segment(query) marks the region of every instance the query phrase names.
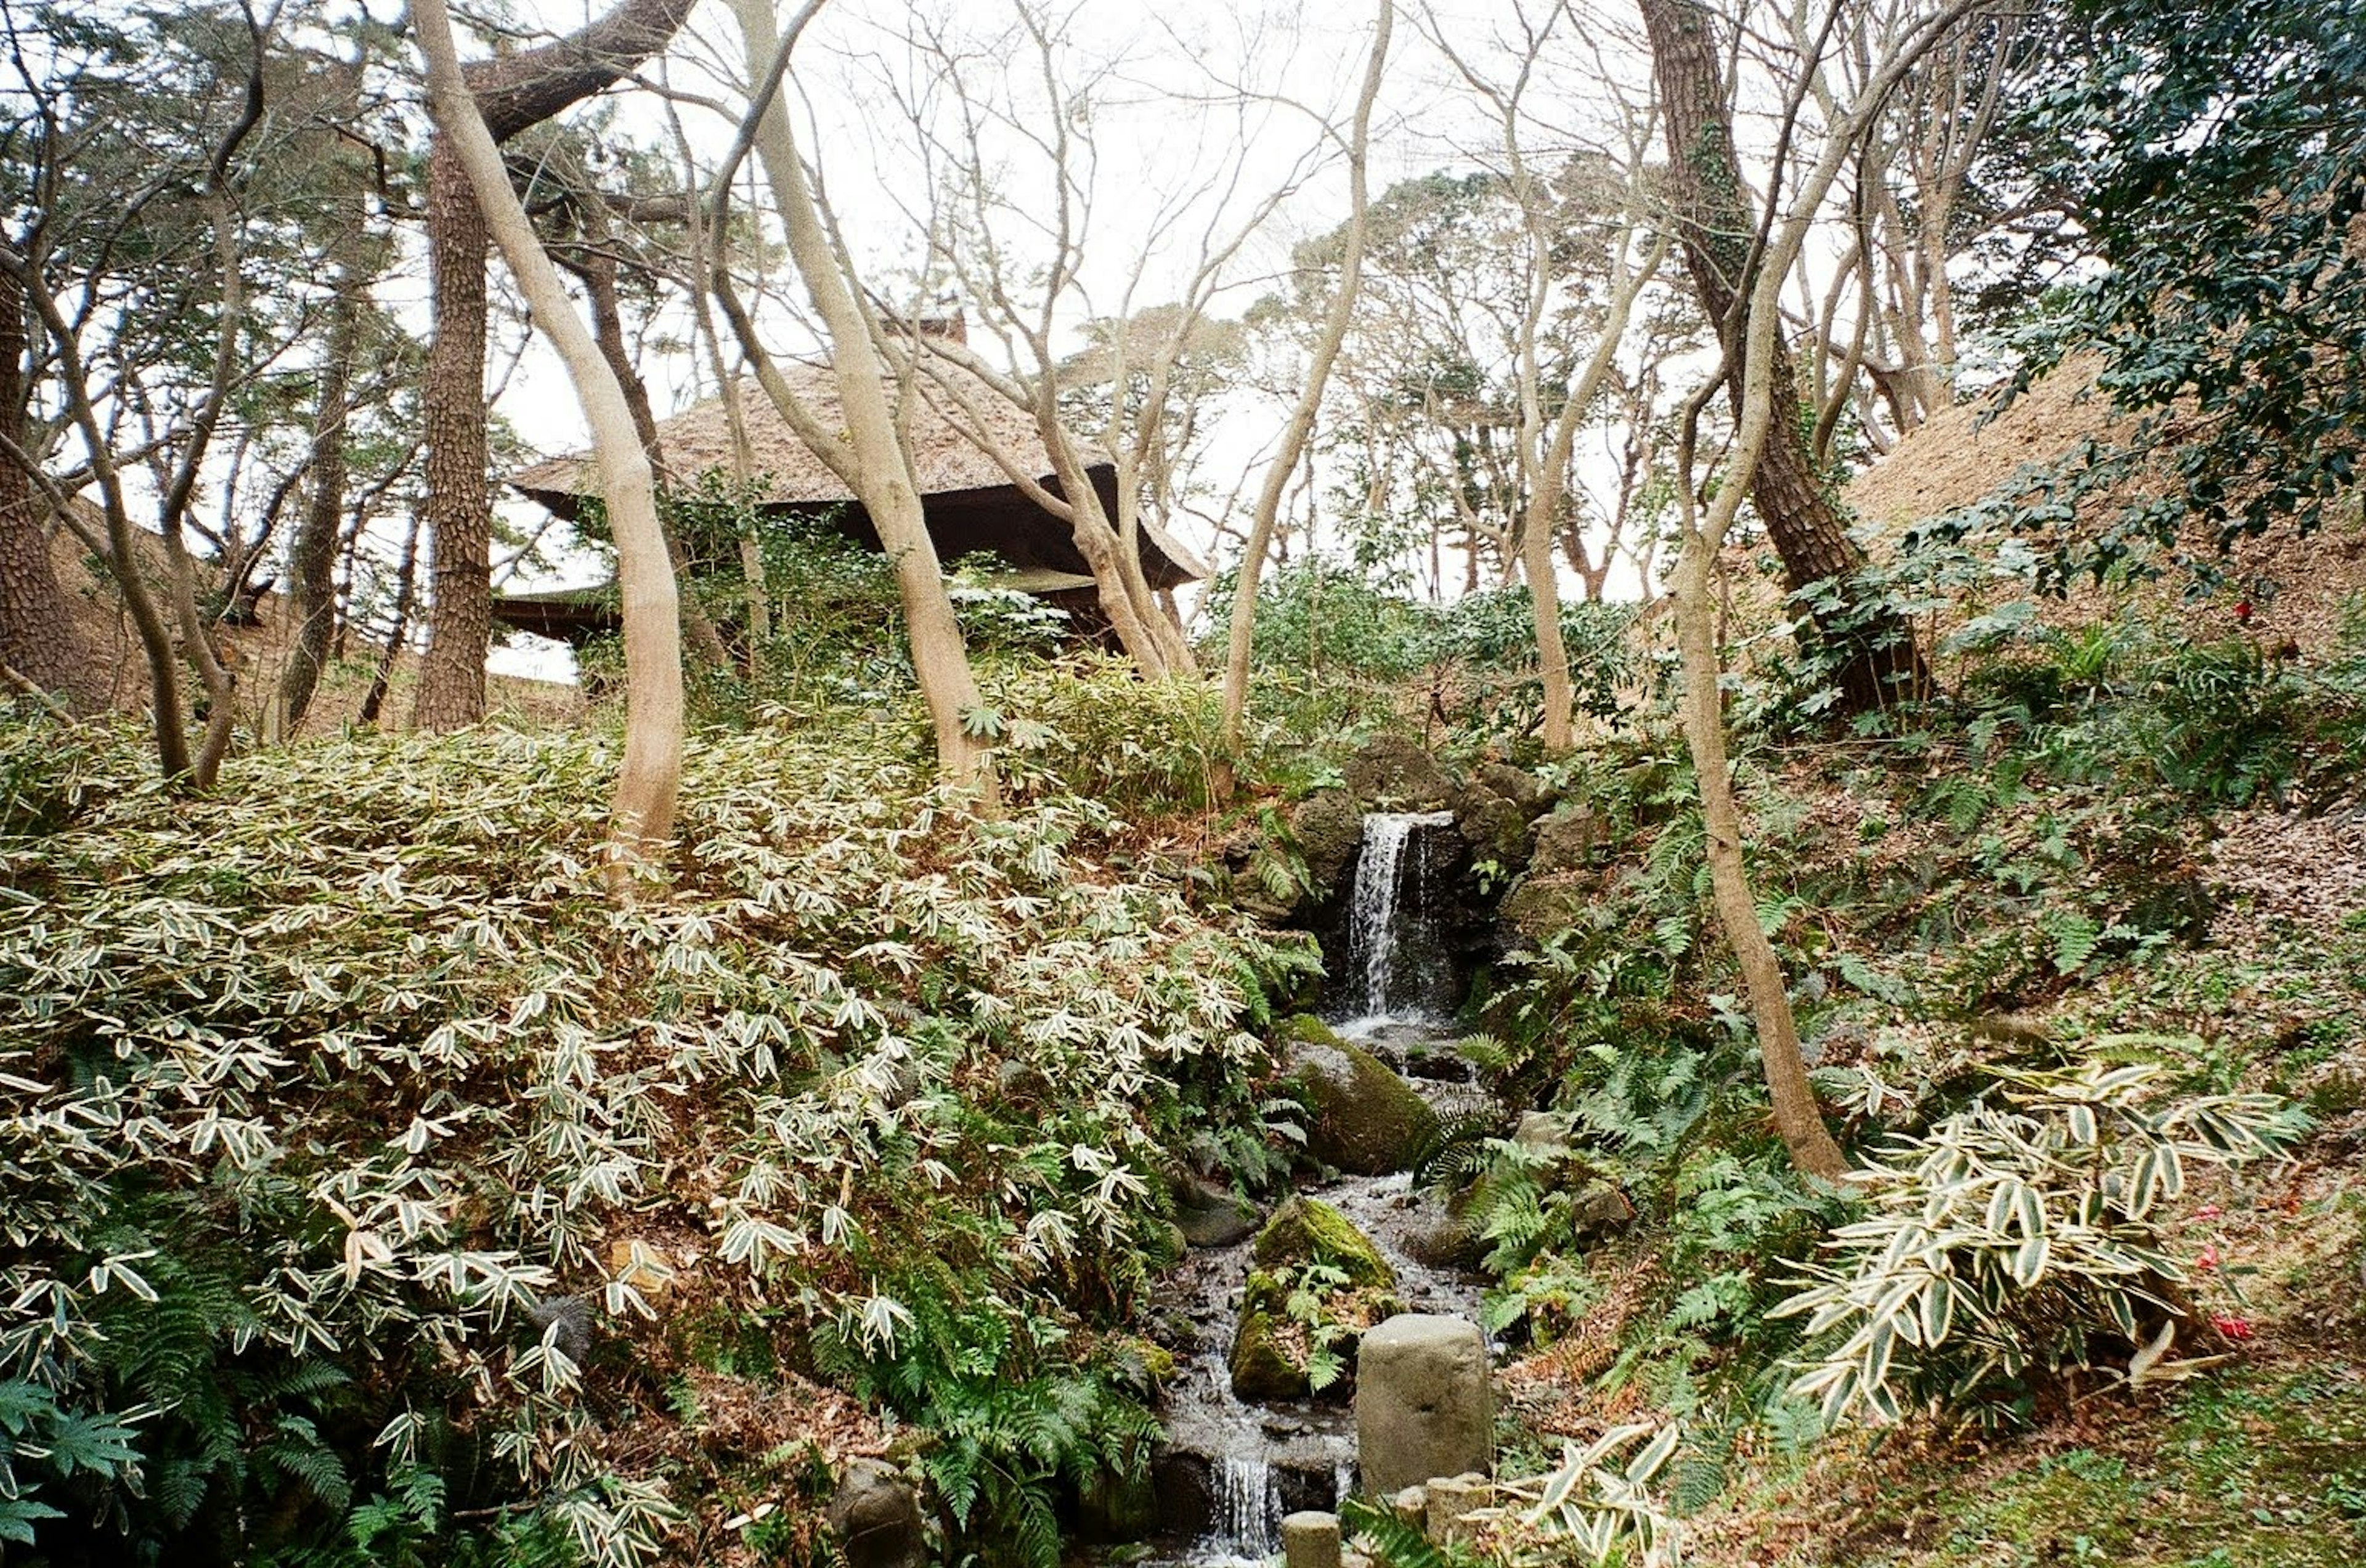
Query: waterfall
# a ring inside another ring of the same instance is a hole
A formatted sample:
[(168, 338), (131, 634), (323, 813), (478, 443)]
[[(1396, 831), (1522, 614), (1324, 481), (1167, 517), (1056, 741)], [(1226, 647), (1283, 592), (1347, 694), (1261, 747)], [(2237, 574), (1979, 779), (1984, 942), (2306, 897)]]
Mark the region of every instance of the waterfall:
[(1269, 1460), (1262, 1451), (1225, 1456), (1220, 1474), (1220, 1495), (1216, 1499), (1213, 1538), (1205, 1544), (1222, 1556), (1258, 1560), (1279, 1549), (1279, 1500)]
[[(1418, 829), (1448, 826), (1455, 820), (1448, 811), (1423, 813), (1369, 813), (1364, 818), (1362, 848), (1350, 894), (1346, 945), (1351, 976), (1360, 985), (1356, 1011), (1361, 1017), (1379, 1017), (1389, 1013), (1392, 981), (1396, 981), (1402, 923), (1398, 912), (1406, 850)], [(1421, 908), (1421, 888), (1416, 887), (1414, 907)]]

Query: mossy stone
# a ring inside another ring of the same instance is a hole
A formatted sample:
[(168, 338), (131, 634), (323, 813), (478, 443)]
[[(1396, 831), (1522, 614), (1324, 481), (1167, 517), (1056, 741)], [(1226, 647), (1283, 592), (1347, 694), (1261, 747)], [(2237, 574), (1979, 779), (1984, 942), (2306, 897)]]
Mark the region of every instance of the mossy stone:
[(1318, 1020), (1301, 1013), (1282, 1024), (1282, 1043), (1291, 1077), (1312, 1110), (1308, 1151), (1325, 1164), (1350, 1174), (1380, 1175), (1409, 1168), (1438, 1124), (1436, 1112), (1415, 1089), (1371, 1054), (1342, 1039)]
[(1317, 1261), (1339, 1269), (1350, 1288), (1393, 1288), (1397, 1273), (1373, 1243), (1337, 1209), (1316, 1200), (1293, 1195), (1276, 1213), (1258, 1234), (1252, 1250), (1256, 1268), (1245, 1306), (1255, 1298), (1255, 1282), (1261, 1278), (1272, 1284), (1270, 1271)]
[(1228, 1363), (1234, 1392), (1242, 1400), (1259, 1401), (1301, 1398), (1310, 1392), (1306, 1371), (1285, 1348), (1279, 1331), (1285, 1321), (1287, 1293), (1274, 1276), (1261, 1269), (1251, 1272), (1245, 1289), (1243, 1304)]

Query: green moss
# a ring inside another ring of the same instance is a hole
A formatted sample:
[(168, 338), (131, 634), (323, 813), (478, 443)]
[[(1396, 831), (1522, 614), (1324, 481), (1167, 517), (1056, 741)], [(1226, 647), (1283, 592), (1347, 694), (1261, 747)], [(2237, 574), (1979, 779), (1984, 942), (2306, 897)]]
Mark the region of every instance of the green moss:
[(1383, 1174), (1407, 1168), (1436, 1127), (1436, 1113), (1420, 1095), (1374, 1055), (1341, 1039), (1319, 1020), (1301, 1013), (1285, 1021), (1279, 1031), (1291, 1069), (1290, 1077), (1313, 1114), (1308, 1133), (1308, 1150), (1322, 1162), (1354, 1174)]
[(1342, 1271), (1350, 1288), (1391, 1288), (1396, 1281), (1395, 1271), (1371, 1241), (1336, 1209), (1313, 1198), (1293, 1197), (1279, 1209), (1258, 1234), (1252, 1251), (1258, 1269), (1263, 1272), (1312, 1262), (1324, 1263)]
[(1234, 1392), (1243, 1400), (1260, 1401), (1304, 1397), (1310, 1392), (1306, 1371), (1284, 1342), (1286, 1290), (1271, 1273), (1260, 1269), (1251, 1273), (1245, 1288), (1243, 1306), (1229, 1359)]

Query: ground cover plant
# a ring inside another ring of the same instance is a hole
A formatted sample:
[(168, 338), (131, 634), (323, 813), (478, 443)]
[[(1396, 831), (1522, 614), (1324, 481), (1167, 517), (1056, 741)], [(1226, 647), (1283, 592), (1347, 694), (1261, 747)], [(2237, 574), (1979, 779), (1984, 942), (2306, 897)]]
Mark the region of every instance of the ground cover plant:
[(36, 1523), (48, 1561), (380, 1562), (436, 1547), (500, 1562), (547, 1550), (607, 1563), (641, 1561), (708, 1501), (647, 1432), (702, 1363), (775, 1390), (833, 1381), (910, 1423), (953, 1530), (1046, 1562), (1059, 1486), (1144, 1461), (1149, 1386), (1121, 1327), (1167, 1247), (1160, 1210), (1181, 1148), (1230, 1123), (1256, 1128), (1262, 988), (1304, 963), (1290, 948), (1191, 908), (1179, 884), (1104, 866), (1121, 829), (1106, 807), (1044, 792), (992, 821), (968, 818), (895, 753), (774, 733), (719, 736), (693, 750), (694, 791), (673, 888), (619, 907), (591, 874), (606, 742), (595, 733), (353, 740), (255, 760), (241, 786), (190, 803), (145, 778), (130, 745), (102, 729), (60, 738), (41, 724), (10, 726), (0, 756), (0, 848), (15, 914), (0, 944), (6, 1016), (6, 1120), (5, 1528), (21, 1542)]

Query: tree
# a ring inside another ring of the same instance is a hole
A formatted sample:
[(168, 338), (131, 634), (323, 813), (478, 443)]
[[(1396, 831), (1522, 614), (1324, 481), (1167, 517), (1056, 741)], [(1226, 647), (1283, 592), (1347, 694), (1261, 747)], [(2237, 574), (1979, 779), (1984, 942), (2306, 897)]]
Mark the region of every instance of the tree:
[(55, 569), (48, 520), (51, 512), (35, 473), (24, 465), (33, 441), (28, 426), (26, 305), (23, 288), (14, 273), (0, 267), (0, 439), (6, 443), (0, 450), (0, 678), (76, 708), (93, 708), (105, 700), (97, 665), (86, 646)]
[(427, 71), (440, 136), (470, 183), (489, 229), (530, 303), (537, 325), (558, 347), (589, 422), (618, 558), (627, 672), (625, 749), (615, 793), (609, 843), (613, 863), (624, 869), (654, 858), (670, 839), (681, 769), (684, 713), (676, 587), (656, 508), (653, 469), (618, 379), (592, 332), (575, 314), (561, 280), (511, 185), (496, 142), (471, 98), (456, 53), (443, 0), (413, 0), (413, 18)]
[(865, 310), (829, 237), (812, 191), (780, 91), (795, 38), (820, 6), (814, 0), (776, 37), (770, 0), (734, 0), (753, 91), (738, 144), (714, 183), (718, 211), (737, 162), (752, 146), (764, 170), (785, 231), (791, 258), (828, 334), (845, 430), (827, 431), (794, 395), (765, 350), (731, 285), (716, 222), (715, 282), (718, 298), (761, 385), (785, 420), (860, 499), (894, 564), (915, 674), (931, 716), (940, 769), (949, 778), (992, 794), (992, 750), (973, 727), (982, 703), (922, 509), (919, 485), (898, 434), (877, 344), (877, 322)]
[(2079, 349), (2102, 355), (2098, 384), (2135, 420), (2130, 432), (2098, 444), (2058, 483), (2070, 498), (2116, 482), (2147, 461), (2163, 461), (2176, 483), (2118, 514), (2101, 542), (2108, 554), (2128, 535), (2173, 541), (2190, 522), (2215, 529), (2222, 544), (2293, 518), (2304, 530), (2357, 481), (2357, 433), (2366, 423), (2366, 254), (2359, 231), (2366, 205), (2366, 138), (2359, 129), (2357, 85), (2366, 73), (2366, 6), (2358, 0), (2254, 0), (2236, 6), (2191, 0), (2083, 0), (2051, 16), (2013, 90), (2010, 130), (2039, 190), (2066, 207), (2086, 249), (2109, 265), (2067, 291), (2022, 334), (2021, 388)]
[(1386, 64), (1394, 10), (1393, 0), (1380, 0), (1367, 66), (1346, 144), (1350, 189), (1349, 211), (1335, 292), (1312, 351), (1301, 393), (1267, 468), (1253, 509), (1235, 581), (1228, 627), (1227, 657), (1222, 687), (1221, 743), (1226, 784), (1245, 756), (1245, 719), (1258, 582), (1271, 542), (1283, 492), (1312, 433), (1328, 378), (1348, 329), (1360, 283), (1369, 211), (1367, 168), (1372, 114)]
[[(1797, 451), (1801, 435), (1792, 360), (1781, 335), (1780, 288), (1852, 144), (1898, 78), (1941, 39), (1974, 0), (1949, 0), (1932, 13), (1893, 20), (1858, 97), (1825, 127), (1823, 147), (1797, 179), (1788, 216), (1770, 216), (1763, 242), (1752, 245), (1749, 290), (1710, 309), (1719, 321), (1720, 366), (1688, 401), (1680, 423), (1677, 498), (1682, 550), (1673, 584), (1683, 682), (1681, 717), (1699, 790), (1715, 907), (1748, 990), (1775, 1124), (1795, 1166), (1808, 1176), (1837, 1180), (1848, 1168), (1814, 1101), (1778, 957), (1760, 920), (1744, 863), (1742, 827), (1726, 741), (1712, 586), (1718, 558), (1745, 496), (1758, 500), (1760, 477), (1771, 454)], [(1638, 0), (1652, 30), (1664, 99), (1701, 90), (1696, 73), (1715, 62), (1694, 52), (1707, 39), (1706, 19), (1687, 0)], [(1703, 504), (1696, 466), (1702, 408), (1721, 383), (1736, 402), (1736, 432), (1712, 498)], [(1680, 159), (1705, 128), (1696, 120), (1691, 136), (1669, 135)], [(1734, 179), (1729, 133), (1721, 166)], [(1726, 201), (1729, 216), (1740, 196), (1735, 183)], [(1673, 6), (1692, 14), (1664, 16)]]
[[(413, 718), (422, 728), (448, 729), (479, 722), (484, 714), (486, 657), (490, 637), (490, 467), (485, 401), (488, 232), (473, 192), (448, 143), (439, 135), (429, 151), (427, 223), (434, 330), (422, 396), (427, 441), (425, 512), (433, 555), (431, 632)], [(470, 63), (463, 72), (484, 122), (498, 144), (611, 86), (669, 40), (683, 22), (694, 0), (621, 0), (615, 8), (575, 33), (524, 52)]]
[[(1723, 346), (1728, 393), (1739, 419), (1751, 355), (1743, 342), (1750, 300), (1771, 262), (1763, 241), (1774, 211), (1753, 212), (1739, 161), (1715, 18), (1701, 0), (1638, 0), (1649, 37), (1669, 154), (1668, 190), (1693, 287)], [(1777, 551), (1794, 592), (1817, 584), (1835, 585), (1815, 622), (1816, 636), (1833, 665), (1840, 713), (1871, 712), (1919, 688), (1927, 678), (1909, 624), (1894, 613), (1859, 602), (1850, 585), (1865, 560), (1810, 455), (1796, 367), (1779, 338), (1757, 351), (1780, 356), (1769, 376), (1774, 434), (1751, 472), (1750, 497)], [(1861, 125), (1871, 88), (1865, 87), (1844, 119)], [(1796, 107), (1803, 85), (1794, 83), (1791, 100)], [(1778, 286), (1788, 261), (1774, 269)], [(1786, 174), (1778, 157), (1773, 177)]]

